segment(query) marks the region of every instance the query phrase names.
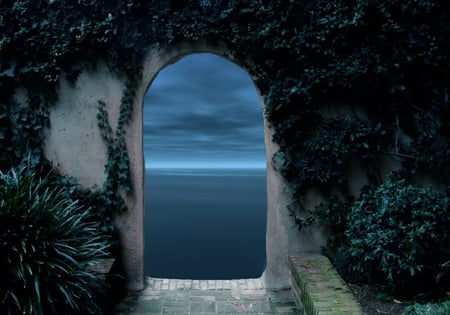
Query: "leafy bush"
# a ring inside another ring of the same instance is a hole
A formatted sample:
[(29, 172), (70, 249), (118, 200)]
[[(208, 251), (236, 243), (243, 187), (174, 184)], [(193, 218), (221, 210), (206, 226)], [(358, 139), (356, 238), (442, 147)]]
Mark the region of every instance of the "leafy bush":
[(404, 314), (407, 315), (446, 315), (450, 314), (450, 301), (447, 301), (440, 303), (414, 304), (405, 308)]
[[(450, 236), (449, 229), (450, 225), (449, 200), (446, 196), (430, 188), (422, 188), (408, 184), (403, 180), (391, 179), (376, 188), (369, 189), (359, 200), (355, 201), (347, 218), (347, 224), (345, 235), (349, 245), (341, 251), (346, 257), (348, 265), (347, 276), (351, 280), (386, 285), (394, 292), (411, 294), (416, 293), (420, 290), (426, 291), (436, 287), (436, 278), (443, 270), (443, 264), (450, 259)], [(449, 284), (449, 279), (444, 277), (439, 283), (444, 286)]]
[(0, 314), (102, 314), (100, 301), (107, 285), (88, 267), (97, 263), (100, 258), (104, 257), (106, 246), (96, 231), (95, 223), (87, 221), (89, 209), (80, 208), (77, 203), (70, 199), (63, 188), (49, 188), (45, 178), (39, 178), (33, 169), (23, 168), (17, 171), (12, 170), (5, 174), (0, 172), (0, 251), (2, 255), (0, 259)]

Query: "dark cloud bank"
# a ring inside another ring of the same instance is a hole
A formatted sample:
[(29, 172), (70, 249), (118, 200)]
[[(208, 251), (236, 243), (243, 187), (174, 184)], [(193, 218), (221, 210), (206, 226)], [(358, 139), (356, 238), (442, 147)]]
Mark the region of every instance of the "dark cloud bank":
[(172, 167), (265, 167), (265, 159), (261, 102), (251, 79), (245, 71), (227, 60), (211, 54), (194, 54), (186, 57), (162, 70), (151, 85), (144, 102), (144, 147), (146, 166), (151, 168)]

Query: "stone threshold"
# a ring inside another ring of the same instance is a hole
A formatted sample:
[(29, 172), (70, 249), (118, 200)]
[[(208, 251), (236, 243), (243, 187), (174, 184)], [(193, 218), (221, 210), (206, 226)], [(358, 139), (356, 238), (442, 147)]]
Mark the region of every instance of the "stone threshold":
[(347, 285), (339, 275), (327, 257), (317, 254), (299, 254), (288, 256), (288, 262), (291, 273), (292, 290), (296, 299), (299, 304), (303, 304), (305, 314), (310, 315), (360, 315), (364, 314), (361, 307), (357, 302)]
[(303, 314), (303, 309), (297, 305), (290, 289), (274, 291), (266, 290), (262, 279), (210, 280), (168, 279), (146, 277), (147, 287), (141, 292), (129, 292), (116, 304), (115, 315), (162, 315), (166, 314), (189, 315), (230, 315), (241, 314), (264, 315), (294, 315)]
[(187, 290), (238, 290), (242, 291), (251, 290), (265, 292), (265, 289), (261, 278), (249, 279), (221, 280), (203, 280), (181, 279), (170, 279), (162, 278), (146, 277), (147, 288), (144, 290), (151, 291), (155, 290), (160, 291)]

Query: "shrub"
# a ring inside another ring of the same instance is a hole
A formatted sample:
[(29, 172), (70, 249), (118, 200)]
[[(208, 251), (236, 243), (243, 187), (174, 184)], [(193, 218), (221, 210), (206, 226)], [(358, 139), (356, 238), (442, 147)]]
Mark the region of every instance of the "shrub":
[[(403, 180), (396, 180), (391, 178), (385, 183), (376, 188), (369, 189), (359, 200), (355, 201), (347, 218), (347, 226), (345, 232), (345, 236), (348, 242), (348, 247), (344, 248), (343, 253), (348, 263), (347, 276), (350, 280), (367, 282), (373, 284), (387, 285), (391, 292), (413, 294), (426, 291), (436, 287), (436, 277), (443, 272), (443, 264), (450, 259), (450, 226), (449, 199), (445, 195), (430, 188), (422, 188), (408, 184)], [(448, 279), (441, 279), (440, 284), (444, 286), (449, 284)]]
[(95, 223), (87, 221), (89, 209), (82, 208), (75, 202), (69, 198), (63, 188), (50, 188), (46, 183), (46, 178), (38, 178), (34, 169), (24, 168), (17, 171), (12, 170), (5, 174), (0, 172), (0, 250), (2, 254), (0, 258), (0, 314), (102, 314), (100, 301), (106, 289), (105, 283), (89, 266), (97, 263), (100, 258), (104, 257), (106, 246), (96, 232)]
[(446, 315), (450, 314), (450, 301), (446, 301), (441, 303), (440, 303), (414, 304), (405, 308), (404, 314), (407, 315)]

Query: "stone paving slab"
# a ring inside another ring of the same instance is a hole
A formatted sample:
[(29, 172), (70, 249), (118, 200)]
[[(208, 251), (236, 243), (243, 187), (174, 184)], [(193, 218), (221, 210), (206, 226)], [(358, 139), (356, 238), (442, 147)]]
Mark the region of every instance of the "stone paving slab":
[(169, 279), (147, 278), (147, 288), (141, 292), (128, 294), (116, 307), (115, 315), (149, 315), (164, 314), (209, 315), (252, 314), (303, 314), (303, 308), (296, 303), (291, 290), (266, 291), (261, 279), (217, 280), (185, 280)]

